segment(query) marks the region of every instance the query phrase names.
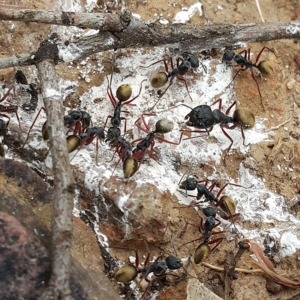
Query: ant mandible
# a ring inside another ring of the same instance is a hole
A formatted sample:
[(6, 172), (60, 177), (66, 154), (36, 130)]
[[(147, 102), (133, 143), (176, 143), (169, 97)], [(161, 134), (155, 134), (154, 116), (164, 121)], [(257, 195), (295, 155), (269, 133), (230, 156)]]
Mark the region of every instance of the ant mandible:
[[(212, 130), (214, 125), (219, 124), (224, 135), (230, 140), (230, 144), (226, 151), (223, 159), (225, 160), (233, 144), (233, 140), (225, 130), (226, 129), (232, 130), (237, 127), (240, 127), (244, 146), (245, 144), (245, 140), (244, 129), (254, 127), (255, 123), (255, 119), (254, 115), (248, 108), (242, 107), (237, 108), (234, 112), (232, 117), (228, 116), (230, 110), (236, 105), (236, 101), (232, 103), (225, 113), (221, 112), (220, 110), (222, 106), (222, 101), (223, 100), (219, 99), (212, 103), (212, 105), (219, 103), (219, 108), (212, 111), (211, 107), (207, 105), (202, 105), (192, 108), (184, 104), (179, 104), (185, 106), (191, 109), (191, 112), (184, 117), (189, 120), (186, 123), (187, 126), (195, 127), (199, 129), (206, 129), (204, 130), (196, 130), (192, 131), (182, 130), (180, 131), (189, 132), (194, 132), (201, 133), (205, 132), (209, 135)], [(233, 125), (229, 126), (228, 123), (233, 123)], [(182, 140), (190, 139), (191, 138), (186, 138)]]
[(250, 59), (250, 47), (248, 50), (244, 50), (237, 54), (235, 54), (232, 50), (228, 49), (224, 53), (222, 58), (222, 62), (225, 62), (228, 66), (233, 59), (240, 67), (240, 68), (235, 74), (230, 84), (229, 85), (231, 84), (239, 73), (240, 71), (244, 71), (248, 69), (252, 70), (251, 71), (251, 75), (256, 84), (259, 94), (261, 101), (262, 107), (264, 108), (262, 100), (262, 98), (259, 86), (254, 74), (253, 69), (254, 68), (258, 69), (260, 72), (260, 74), (268, 75), (272, 75), (273, 73), (273, 69), (269, 61), (265, 60), (263, 60), (258, 63), (258, 61), (263, 51), (267, 49), (268, 50), (274, 53), (275, 52), (271, 49), (267, 47), (263, 47), (258, 54), (254, 63)]
[[(165, 68), (165, 72), (159, 72), (154, 74), (151, 79), (151, 84), (153, 88), (160, 88), (164, 86), (170, 78), (169, 84), (164, 91), (160, 93), (159, 98), (153, 106), (148, 110), (153, 110), (156, 105), (163, 96), (167, 91), (172, 84), (175, 77), (184, 82), (189, 98), (193, 101), (191, 97), (189, 92), (187, 83), (183, 76), (191, 69), (197, 69), (200, 64), (199, 60), (191, 53), (183, 53), (186, 57), (185, 59), (177, 58), (176, 63), (176, 69), (174, 66), (172, 56), (167, 60), (163, 59), (153, 63), (146, 67), (147, 68), (158, 63), (163, 62)], [(206, 74), (207, 72), (207, 68), (201, 62), (201, 64)], [(168, 64), (170, 64), (172, 71), (169, 71)]]

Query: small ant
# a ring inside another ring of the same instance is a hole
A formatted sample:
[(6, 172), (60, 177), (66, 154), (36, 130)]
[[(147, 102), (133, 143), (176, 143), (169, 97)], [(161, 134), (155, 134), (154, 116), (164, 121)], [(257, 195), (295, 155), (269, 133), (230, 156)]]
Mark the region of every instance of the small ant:
[(129, 100), (132, 94), (132, 90), (129, 84), (123, 84), (117, 88), (116, 95), (117, 101), (113, 94), (111, 86), (112, 85), (113, 71), (111, 75), (110, 82), (107, 77), (108, 82), (107, 91), (108, 96), (114, 108), (114, 112), (113, 116), (109, 115), (106, 120), (104, 127), (106, 127), (107, 122), (110, 117), (112, 126), (108, 130), (106, 138), (106, 141), (112, 142), (120, 136), (121, 132), (119, 128), (121, 123), (121, 120), (125, 120), (124, 129), (124, 134), (126, 131), (126, 118), (121, 117), (121, 110), (122, 106), (127, 105), (137, 99), (140, 95), (142, 88), (142, 84), (146, 79), (142, 81), (140, 89), (138, 95)]
[[(163, 142), (175, 145), (179, 145), (181, 141), (183, 133), (181, 133), (180, 137), (178, 142), (169, 141), (157, 135), (157, 133), (164, 134), (172, 131), (174, 126), (172, 122), (166, 119), (159, 120), (156, 124), (155, 130), (150, 131), (150, 127), (146, 122), (144, 116), (155, 116), (155, 114), (144, 114), (133, 123), (141, 130), (147, 133), (147, 136), (144, 138), (140, 138), (132, 142), (132, 144), (139, 142), (136, 146), (132, 152), (132, 156), (125, 159), (123, 166), (123, 169), (125, 178), (128, 178), (134, 175), (135, 173), (140, 167), (144, 160), (144, 156), (148, 153), (151, 158), (153, 153), (154, 152), (155, 138)], [(144, 128), (139, 124), (141, 119)]]
[[(148, 110), (153, 110), (156, 105), (163, 96), (167, 91), (172, 84), (175, 77), (184, 82), (189, 98), (193, 101), (190, 95), (186, 80), (182, 77), (191, 69), (197, 69), (200, 64), (199, 60), (191, 53), (184, 53), (186, 57), (185, 60), (181, 58), (177, 58), (176, 63), (176, 69), (174, 66), (172, 56), (167, 60), (165, 59), (157, 61), (146, 67), (147, 68), (158, 63), (163, 62), (165, 68), (165, 72), (161, 72), (155, 73), (151, 79), (151, 84), (153, 88), (160, 88), (164, 86), (170, 78), (169, 84), (164, 91), (160, 93), (159, 98), (153, 106)], [(201, 64), (206, 74), (207, 72), (206, 67), (201, 63)], [(169, 72), (168, 64), (170, 64), (173, 71)]]
[(179, 269), (183, 266), (181, 260), (176, 257), (172, 255), (168, 256), (165, 260), (162, 259), (162, 255), (158, 256), (153, 263), (148, 265), (149, 261), (150, 253), (147, 243), (147, 255), (145, 259), (144, 266), (143, 268), (139, 268), (139, 262), (138, 251), (134, 250), (136, 258), (135, 259), (135, 265), (131, 264), (126, 265), (120, 268), (115, 274), (115, 281), (123, 283), (127, 283), (135, 279), (140, 274), (138, 278), (140, 284), (144, 279), (148, 284), (148, 285), (141, 298), (142, 299), (144, 298), (147, 292), (150, 287), (150, 281), (147, 277), (152, 273), (157, 277), (165, 277), (168, 275), (179, 276), (173, 273), (167, 271), (170, 270), (175, 270)]
[[(194, 131), (180, 130), (186, 132), (195, 132), (200, 133), (205, 132), (209, 135), (212, 130), (214, 125), (219, 124), (224, 135), (230, 140), (230, 144), (226, 151), (225, 155), (223, 159), (225, 160), (233, 144), (233, 140), (228, 134), (225, 130), (226, 129), (232, 130), (237, 127), (240, 127), (243, 140), (243, 144), (245, 145), (245, 140), (244, 129), (248, 128), (252, 128), (255, 124), (255, 118), (252, 112), (248, 108), (242, 107), (237, 108), (234, 112), (232, 117), (228, 116), (230, 110), (237, 104), (234, 101), (231, 106), (226, 110), (225, 114), (219, 110), (222, 108), (222, 99), (217, 99), (212, 105), (219, 103), (219, 109), (212, 110), (210, 106), (206, 105), (202, 105), (192, 108), (184, 104), (179, 104), (185, 106), (191, 109), (191, 112), (184, 117), (189, 120), (186, 123), (187, 126), (195, 127), (201, 129), (206, 129), (204, 130), (196, 130)], [(228, 123), (233, 123), (233, 125), (229, 126)], [(191, 138), (186, 138), (182, 140), (190, 139)]]
[[(201, 235), (201, 237), (189, 242), (182, 244), (180, 247), (193, 242), (204, 239), (202, 243), (196, 248), (194, 255), (194, 263), (198, 264), (204, 261), (217, 246), (223, 241), (223, 237), (211, 240), (211, 236), (214, 235), (223, 233), (226, 231), (219, 231), (213, 232), (213, 229), (219, 226), (221, 222), (216, 217), (216, 210), (212, 207), (207, 207), (202, 210), (204, 214), (207, 218), (203, 224), (203, 217), (200, 218), (200, 223), (198, 229)], [(210, 245), (215, 244), (211, 249)]]
[(263, 47), (258, 54), (254, 63), (250, 61), (250, 47), (248, 50), (244, 50), (241, 52), (237, 54), (235, 54), (232, 50), (228, 49), (224, 53), (222, 58), (222, 62), (225, 62), (228, 66), (233, 59), (240, 67), (240, 68), (236, 73), (233, 78), (230, 85), (239, 73), (240, 71), (244, 71), (248, 69), (252, 70), (251, 71), (251, 75), (256, 84), (258, 90), (262, 105), (263, 106), (261, 93), (260, 90), (259, 86), (254, 74), (253, 69), (254, 68), (258, 69), (260, 72), (260, 74), (268, 75), (272, 75), (273, 74), (273, 70), (271, 65), (269, 61), (265, 60), (263, 60), (258, 63), (258, 61), (263, 51), (267, 49), (268, 50), (274, 53), (275, 52), (271, 49), (267, 47)]
[(21, 70), (17, 70), (15, 77), (17, 83), (25, 85), (28, 85), (28, 89), (26, 90), (31, 96), (30, 102), (29, 104), (27, 103), (23, 104), (22, 107), (25, 111), (35, 111), (36, 108), (38, 103), (38, 93), (37, 91), (32, 84), (28, 84), (27, 80), (24, 74)]
[[(73, 136), (79, 136), (83, 134), (85, 130), (87, 130), (89, 126), (91, 121), (91, 117), (87, 112), (83, 111), (73, 111), (68, 114), (68, 115), (64, 116), (64, 126), (69, 129), (68, 130), (66, 134), (70, 133), (72, 131)], [(38, 112), (33, 122), (28, 131), (26, 139), (22, 147), (23, 149), (29, 137), (29, 135), (35, 123), (41, 112), (46, 110), (42, 107)], [(45, 121), (42, 127), (42, 136), (44, 140), (48, 140), (49, 138), (49, 134), (47, 128), (47, 121)], [(73, 150), (77, 148), (75, 146), (75, 148)]]
[(74, 127), (73, 134), (76, 135), (81, 135), (83, 134), (85, 130), (87, 130), (89, 126), (91, 121), (91, 117), (87, 112), (83, 111), (73, 111), (68, 114), (69, 115), (64, 116), (64, 126), (70, 130), (67, 131), (67, 135)]
[[(222, 214), (222, 218), (227, 220), (229, 219), (234, 221), (240, 214), (236, 213), (236, 205), (232, 198), (228, 196), (222, 196), (219, 200), (219, 197), (224, 190), (228, 185), (238, 186), (239, 188), (243, 186), (231, 183), (226, 183), (219, 191), (216, 196), (212, 192), (216, 184), (217, 183), (213, 183), (208, 189), (207, 186), (207, 181), (197, 181), (197, 179), (193, 177), (189, 177), (181, 183), (179, 187), (187, 192), (187, 191), (191, 191), (197, 189), (197, 194), (196, 199), (199, 200), (204, 196), (205, 197), (205, 201), (209, 201), (213, 205), (220, 208)], [(199, 202), (195, 203), (197, 204), (193, 204), (193, 206), (199, 204)], [(206, 184), (199, 184), (203, 182)]]

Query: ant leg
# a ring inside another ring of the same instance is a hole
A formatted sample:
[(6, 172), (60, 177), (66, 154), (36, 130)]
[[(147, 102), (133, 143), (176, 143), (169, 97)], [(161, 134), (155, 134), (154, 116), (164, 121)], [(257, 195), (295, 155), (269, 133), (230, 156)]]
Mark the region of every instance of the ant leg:
[(177, 142), (170, 141), (165, 139), (158, 136), (155, 136), (155, 138), (162, 142), (169, 143), (167, 144), (179, 145), (181, 142), (183, 134), (183, 132), (181, 132), (179, 139), (179, 141)]
[(225, 155), (223, 159), (225, 161), (226, 158), (233, 144), (233, 140), (230, 136), (224, 129), (224, 128), (231, 129), (229, 130), (233, 129), (239, 125), (239, 123), (237, 123), (232, 126), (228, 126), (224, 125), (225, 126), (220, 126), (223, 133), (230, 141), (230, 145), (229, 146), (225, 151), (226, 151)]
[(275, 52), (273, 50), (269, 48), (264, 46), (260, 51), (257, 56), (256, 61), (255, 59), (255, 63), (256, 65), (263, 51), (267, 49), (268, 50), (272, 52), (273, 53)]
[[(193, 131), (189, 130), (185, 130), (185, 129), (179, 131), (181, 131), (194, 133), (209, 133), (207, 134), (208, 136), (210, 131), (211, 132), (213, 130), (213, 126), (208, 129), (206, 130), (197, 130)], [(205, 136), (205, 135), (199, 135), (201, 136), (197, 136), (185, 138), (182, 140), (187, 140), (200, 137)]]
[(107, 76), (106, 77), (108, 82), (107, 91), (108, 96), (114, 108), (117, 106), (117, 102), (114, 96), (113, 97), (112, 87), (111, 89), (113, 74), (113, 69), (112, 71), (110, 81), (109, 80)]
[[(164, 97), (163, 96), (167, 91), (173, 83), (173, 81), (174, 77), (171, 77), (170, 82), (170, 83), (166, 89), (159, 95), (159, 101), (160, 99), (160, 98)], [(157, 101), (153, 107), (156, 105), (158, 101)]]
[[(144, 116), (150, 116), (148, 117), (155, 116), (157, 115), (155, 114), (142, 114), (140, 118), (139, 118), (135, 121), (134, 125), (140, 129), (140, 130), (146, 132), (144, 133), (149, 133), (150, 129), (150, 128), (145, 119)], [(139, 121), (141, 120), (144, 125), (144, 129), (141, 125), (138, 124), (142, 122)]]
[(220, 99), (222, 98), (218, 99), (209, 106), (212, 106), (217, 103), (219, 103), (218, 108), (220, 111), (222, 107), (222, 99)]
[(216, 239), (207, 243), (210, 245), (212, 244), (216, 244), (217, 245), (213, 245), (215, 246), (211, 248), (211, 251), (212, 253), (223, 240), (225, 238), (220, 238)]
[(165, 60), (166, 59), (162, 59), (160, 60), (159, 60), (145, 67), (143, 66), (140, 67), (143, 68), (148, 68), (158, 63), (163, 62), (164, 62), (165, 66), (165, 67), (167, 71), (168, 67), (166, 67), (166, 63), (167, 64)]
[[(125, 105), (129, 104), (139, 97), (141, 93), (142, 87), (143, 82), (147, 80), (148, 79), (144, 79), (141, 83), (141, 85), (138, 95), (133, 98), (134, 99), (128, 100), (128, 101), (123, 103), (122, 106)], [(134, 103), (133, 105), (135, 105)]]
[(252, 77), (256, 84), (259, 94), (261, 100), (261, 104), (264, 111), (265, 109), (263, 103), (261, 94), (259, 86), (254, 74), (253, 69), (251, 66), (250, 70), (251, 68), (251, 73)]
[(236, 105), (236, 101), (234, 101), (228, 108), (225, 113), (227, 115), (228, 115), (231, 109)]
[(191, 99), (192, 103), (193, 101), (193, 100), (189, 92), (187, 83), (185, 79), (179, 76), (177, 77), (179, 81), (180, 80), (184, 82), (186, 89), (190, 99)]
[(0, 103), (4, 101), (8, 96), (9, 95), (11, 90), (12, 90), (13, 86), (12, 87), (11, 86), (7, 92), (6, 92), (0, 100)]
[(27, 141), (29, 137), (29, 135), (36, 121), (42, 110), (44, 111), (46, 110), (42, 107), (37, 114), (27, 134), (26, 140), (25, 141), (22, 147), (22, 149), (24, 148)]

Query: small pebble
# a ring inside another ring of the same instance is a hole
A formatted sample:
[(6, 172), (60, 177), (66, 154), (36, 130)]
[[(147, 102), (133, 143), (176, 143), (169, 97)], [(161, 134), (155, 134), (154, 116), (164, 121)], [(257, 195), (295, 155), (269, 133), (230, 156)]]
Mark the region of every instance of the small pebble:
[(282, 285), (279, 284), (270, 279), (267, 279), (266, 286), (267, 289), (270, 293), (274, 294), (279, 293), (283, 289)]
[(291, 78), (287, 83), (287, 87), (289, 90), (293, 89), (296, 83), (296, 80), (293, 78)]

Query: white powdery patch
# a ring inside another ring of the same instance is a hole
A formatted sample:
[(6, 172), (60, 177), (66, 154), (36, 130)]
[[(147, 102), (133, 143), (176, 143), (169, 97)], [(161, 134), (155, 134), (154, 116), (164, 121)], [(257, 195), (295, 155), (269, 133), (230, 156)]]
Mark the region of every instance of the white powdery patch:
[(292, 23), (291, 25), (287, 26), (286, 31), (287, 34), (294, 35), (299, 32), (300, 32), (300, 29), (299, 22), (298, 22), (295, 24)]
[(87, 12), (92, 12), (93, 10), (96, 6), (98, 1), (96, 0), (86, 0), (85, 3), (85, 8)]
[(80, 211), (77, 206), (78, 206), (78, 199), (80, 194), (80, 190), (79, 189), (75, 189), (74, 194), (74, 201), (73, 199), (74, 204), (73, 209), (73, 215), (78, 218), (80, 218)]
[(195, 13), (199, 12), (199, 16), (200, 18), (203, 14), (202, 9), (202, 3), (198, 2), (188, 8), (182, 8), (182, 11), (177, 13), (174, 17), (173, 20), (173, 22), (174, 24), (179, 23), (185, 23), (189, 21), (193, 16)]
[(43, 92), (43, 97), (46, 98), (58, 97), (59, 98), (61, 97), (61, 93), (57, 90), (49, 88), (48, 88), (44, 91)]
[[(239, 184), (240, 184), (246, 187), (254, 186), (246, 190), (242, 189), (239, 190), (239, 194), (236, 194), (237, 211), (241, 213), (241, 219), (250, 221), (254, 223), (270, 224), (272, 226), (276, 226), (272, 229), (248, 230), (244, 230), (241, 223), (238, 227), (245, 237), (250, 238), (258, 238), (261, 243), (262, 241), (262, 237), (272, 232), (272, 235), (278, 237), (283, 232), (280, 243), (281, 245), (280, 254), (283, 256), (292, 255), (296, 250), (300, 248), (300, 241), (295, 234), (292, 239), (287, 239), (286, 236), (288, 236), (290, 231), (297, 232), (299, 231), (300, 221), (288, 212), (284, 197), (273, 193), (266, 189), (261, 179), (258, 178), (251, 174), (242, 164), (239, 171)], [(230, 196), (234, 197), (234, 193), (230, 192)], [(232, 187), (233, 190), (237, 190), (237, 187)]]
[(293, 255), (296, 251), (296, 250), (300, 248), (300, 241), (296, 235), (290, 232), (284, 232), (281, 237), (280, 242), (281, 247), (280, 252), (281, 257), (289, 256)]
[[(224, 110), (232, 103), (231, 97), (232, 91), (231, 87), (225, 88), (231, 83), (232, 71), (215, 59), (202, 62), (208, 68), (209, 74), (204, 73), (201, 66), (194, 73), (190, 72), (185, 76), (193, 102), (189, 98), (184, 84), (175, 78), (173, 83), (162, 99), (158, 103), (156, 109), (157, 116), (146, 117), (146, 122), (152, 121), (151, 130), (153, 130), (155, 122), (162, 118), (167, 118), (175, 124), (172, 132), (163, 137), (171, 141), (178, 141), (180, 136), (180, 124), (185, 121), (185, 117), (191, 110), (184, 106), (178, 106), (173, 109), (168, 109), (172, 104), (177, 105), (182, 102), (191, 107), (206, 103), (210, 104), (214, 101), (214, 97), (223, 93), (222, 97)], [(141, 166), (137, 176), (129, 180), (136, 180), (139, 185), (145, 182), (153, 183), (162, 191), (169, 189), (172, 193), (176, 191), (180, 177), (174, 169), (173, 165), (174, 155), (180, 156), (182, 162), (188, 161), (195, 162), (208, 162), (212, 160), (217, 163), (221, 160), (222, 151), (229, 146), (229, 140), (224, 136), (218, 124), (210, 134), (218, 139), (218, 144), (206, 142), (206, 136), (183, 141), (177, 146), (161, 142), (156, 140), (156, 146), (159, 150), (159, 163), (150, 159)], [(125, 106), (124, 109), (131, 113), (122, 115), (126, 116), (127, 130), (133, 129), (133, 140), (145, 137), (146, 133), (138, 129), (133, 123), (157, 101), (156, 90), (152, 88), (149, 81), (155, 72), (164, 70), (163, 62), (147, 67), (163, 57), (166, 53), (163, 48), (155, 48), (146, 53), (136, 50), (128, 57), (117, 58), (116, 65), (121, 72), (113, 75), (111, 90), (114, 96), (119, 85), (129, 83), (133, 89), (132, 97), (138, 94), (142, 81), (145, 80), (141, 95), (133, 102), (134, 106)], [(81, 105), (91, 114), (94, 125), (101, 126), (105, 123), (107, 116), (113, 114), (113, 107), (107, 95), (107, 80), (102, 85), (90, 88), (87, 92), (80, 97)], [(245, 131), (246, 142), (257, 143), (267, 138), (267, 134), (256, 134), (256, 127), (251, 130)], [(246, 153), (248, 147), (243, 146), (242, 138), (239, 129), (228, 131), (235, 141), (231, 149), (240, 148)], [(106, 161), (100, 161), (100, 165), (108, 171), (112, 171), (115, 166), (107, 162), (108, 158), (105, 154)], [(122, 177), (121, 163), (113, 174)], [(86, 164), (78, 164), (83, 171), (94, 167)], [(264, 130), (260, 121), (257, 126), (259, 130)], [(105, 99), (95, 104), (94, 99)], [(248, 139), (248, 132), (253, 132), (253, 136)], [(124, 130), (124, 121), (122, 121), (121, 130)], [(108, 150), (107, 154), (112, 156), (113, 152)], [(111, 126), (109, 118), (106, 126)]]

